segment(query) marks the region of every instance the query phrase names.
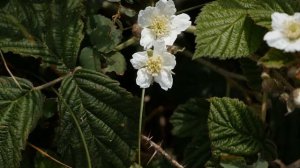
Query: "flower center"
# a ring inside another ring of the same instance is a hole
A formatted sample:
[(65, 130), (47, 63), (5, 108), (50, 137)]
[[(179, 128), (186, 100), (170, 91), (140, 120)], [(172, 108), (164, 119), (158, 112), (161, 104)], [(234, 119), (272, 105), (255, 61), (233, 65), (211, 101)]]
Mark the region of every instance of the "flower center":
[(146, 68), (148, 72), (149, 73), (154, 76), (159, 75), (157, 74), (161, 71), (162, 65), (162, 61), (160, 57), (161, 56), (153, 56), (149, 57), (149, 58), (146, 64)]
[(168, 22), (169, 22), (168, 18), (165, 16), (156, 16), (152, 18), (152, 22), (151, 23), (150, 28), (156, 37), (156, 38), (160, 38), (167, 35), (169, 32), (170, 31), (169, 28)]
[(284, 33), (286, 36), (286, 37), (290, 38), (288, 39), (292, 41), (295, 40), (300, 39), (300, 22), (292, 21), (290, 23), (289, 21), (286, 25)]

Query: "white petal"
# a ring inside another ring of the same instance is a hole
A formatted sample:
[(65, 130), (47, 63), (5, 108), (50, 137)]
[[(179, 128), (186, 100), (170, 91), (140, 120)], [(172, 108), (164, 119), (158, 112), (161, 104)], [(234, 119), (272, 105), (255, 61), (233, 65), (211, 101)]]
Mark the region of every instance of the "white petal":
[(166, 45), (173, 45), (173, 44), (175, 41), (177, 37), (178, 34), (180, 34), (175, 31), (171, 31), (169, 35), (163, 38), (162, 38), (165, 42)]
[(176, 64), (175, 56), (170, 53), (166, 52), (165, 52), (162, 57), (162, 64), (165, 70), (166, 69), (170, 71), (173, 69), (174, 69), (174, 68)]
[(290, 44), (288, 43), (290, 43), (288, 39), (286, 39), (284, 35), (279, 31), (270, 31), (272, 32), (268, 32), (264, 37), (264, 39), (270, 47), (272, 47), (283, 50), (285, 48)]
[(159, 83), (159, 85), (160, 85), (162, 89), (167, 90), (172, 87), (173, 81), (172, 75), (170, 71), (164, 70), (163, 70), (157, 75), (159, 76), (155, 76), (154, 79), (155, 82)]
[(173, 1), (174, 0), (160, 0), (156, 3), (155, 7), (159, 10), (160, 14), (168, 16), (174, 15), (176, 11), (175, 5)]
[(143, 51), (145, 52), (140, 52), (134, 53), (132, 57), (134, 57), (129, 61), (131, 62), (133, 67), (136, 69), (140, 69), (145, 66), (148, 59), (147, 52)]
[(137, 23), (142, 27), (145, 28), (143, 27), (147, 27), (151, 24), (151, 20), (154, 15), (155, 11), (155, 8), (153, 7), (146, 7), (145, 10), (141, 10), (138, 15), (138, 19)]
[(174, 16), (172, 17), (171, 26), (172, 30), (178, 31), (177, 32), (178, 34), (182, 31), (186, 30), (190, 25), (191, 27), (191, 23), (190, 18), (187, 14), (179, 14), (181, 15)]
[(293, 16), (296, 21), (300, 22), (300, 13), (298, 12), (299, 13), (295, 13)]
[(284, 29), (285, 26), (284, 25), (286, 21), (290, 20), (290, 16), (289, 15), (285, 13), (280, 13), (277, 12), (273, 13), (271, 17), (272, 17), (272, 26), (273, 30), (280, 30)]
[(153, 53), (155, 55), (163, 55), (167, 50), (165, 43), (163, 40), (158, 40), (160, 41), (154, 41), (153, 44), (154, 48)]
[(297, 52), (298, 51), (299, 53), (300, 49), (300, 39), (292, 42), (290, 42), (290, 44), (285, 47), (284, 50), (286, 52)]
[(137, 73), (136, 83), (142, 88), (147, 88), (151, 85), (153, 81), (153, 77), (149, 74), (148, 74), (146, 69), (144, 68), (140, 69), (139, 69)]
[(144, 47), (144, 49), (150, 49), (153, 45), (154, 40), (155, 42), (155, 38), (152, 33), (150, 29), (146, 28), (144, 28), (141, 33), (140, 45)]

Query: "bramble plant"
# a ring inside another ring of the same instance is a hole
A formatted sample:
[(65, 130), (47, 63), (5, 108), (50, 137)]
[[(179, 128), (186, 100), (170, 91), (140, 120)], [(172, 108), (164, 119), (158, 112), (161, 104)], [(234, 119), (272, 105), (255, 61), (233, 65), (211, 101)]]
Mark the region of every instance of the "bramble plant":
[(135, 0), (2, 0), (0, 6), (0, 168), (60, 168), (64, 167), (83, 168), (195, 168), (205, 167), (236, 168), (298, 167), (300, 156), (299, 117), (300, 99), (300, 0), (207, 0), (199, 2), (192, 0), (147, 0), (142, 2)]

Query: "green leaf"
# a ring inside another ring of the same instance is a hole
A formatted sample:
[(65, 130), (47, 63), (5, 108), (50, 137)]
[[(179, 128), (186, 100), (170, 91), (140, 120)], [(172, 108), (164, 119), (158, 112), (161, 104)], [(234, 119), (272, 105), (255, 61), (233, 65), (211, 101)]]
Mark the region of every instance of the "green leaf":
[[(235, 58), (246, 57), (255, 52), (261, 44), (264, 33), (263, 29), (255, 25), (252, 20), (248, 16), (247, 9), (240, 4), (235, 1), (231, 0), (219, 0), (211, 3), (205, 6), (202, 11), (199, 15), (196, 20), (196, 51), (193, 58), (205, 57), (222, 59)], [(247, 4), (242, 4), (245, 6)]]
[(17, 79), (22, 89), (19, 88), (14, 81), (10, 78), (5, 77), (1, 77), (0, 80), (0, 167), (10, 168), (14, 168), (19, 167), (20, 162), (21, 158), (21, 150), (23, 150), (26, 144), (26, 141), (30, 132), (32, 131), (41, 115), (43, 101), (44, 99), (40, 91), (33, 90), (32, 84), (28, 81), (24, 79), (18, 78)]
[(210, 152), (210, 142), (208, 136), (207, 120), (208, 116), (209, 108), (209, 102), (203, 99), (191, 99), (183, 105), (178, 106), (174, 113), (171, 117), (170, 122), (172, 123), (173, 127), (172, 133), (179, 137), (188, 137), (192, 138), (191, 142), (187, 146), (184, 152), (184, 158), (183, 162), (187, 167), (192, 168), (202, 167), (210, 157), (211, 153)]
[(91, 42), (94, 46), (95, 49), (100, 52), (107, 53), (111, 52), (121, 40), (121, 36), (122, 32), (120, 30), (116, 29), (116, 27), (113, 22), (109, 19), (101, 15), (94, 15), (90, 17), (89, 17), (87, 25), (87, 32), (89, 36)]
[(300, 7), (300, 1), (296, 0), (283, 0), (285, 1), (279, 0), (256, 0), (252, 2), (255, 4), (249, 11), (248, 10), (250, 16), (255, 22), (257, 24), (264, 27), (271, 29), (271, 17), (272, 13), (277, 12), (286, 13), (291, 15), (299, 11)]
[[(44, 156), (39, 153), (36, 153), (35, 159), (34, 160), (34, 164), (35, 168), (65, 168), (65, 167), (59, 164), (48, 158)], [(54, 156), (55, 156), (54, 154), (48, 151), (46, 151), (47, 153), (53, 157)]]
[(191, 137), (197, 135), (202, 132), (208, 129), (207, 128), (206, 123), (207, 125), (207, 117), (209, 109), (209, 103), (206, 101), (202, 99), (190, 99), (189, 101), (182, 105), (178, 106), (174, 113), (171, 117), (170, 121), (173, 126), (173, 128), (172, 133), (177, 136), (182, 137)]
[(88, 47), (86, 47), (82, 49), (80, 54), (79, 59), (80, 66), (86, 69), (88, 69), (96, 71), (101, 71), (101, 65), (100, 58), (97, 57), (94, 52), (92, 48)]
[(263, 57), (259, 59), (258, 63), (263, 65), (268, 68), (281, 68), (289, 65), (295, 61), (295, 57), (289, 53), (286, 53), (280, 50), (274, 49), (272, 49), (268, 51)]
[(77, 58), (81, 42), (84, 36), (83, 33), (83, 29), (84, 25), (81, 17), (84, 11), (83, 5), (81, 0), (67, 1), (53, 0), (49, 7), (50, 9), (47, 19), (46, 23), (48, 28), (46, 34), (46, 42), (48, 46), (54, 53), (56, 55), (63, 60), (64, 64), (69, 68), (73, 69), (76, 65)]
[(107, 65), (107, 67), (103, 70), (106, 72), (114, 72), (119, 75), (123, 75), (125, 73), (127, 66), (127, 64), (124, 56), (119, 52), (113, 52), (110, 56), (106, 57), (105, 57)]
[(135, 149), (137, 144), (137, 122), (139, 108), (137, 99), (120, 87), (117, 82), (100, 73), (82, 69), (77, 71), (73, 76), (64, 79), (60, 88), (60, 92), (62, 99), (59, 106), (61, 119), (57, 139), (59, 152), (68, 164), (75, 167), (87, 167), (85, 153), (82, 142), (71, 115), (73, 113), (78, 121), (87, 143), (92, 162), (93, 167), (126, 168), (130, 166), (133, 153), (133, 149)]
[(268, 148), (267, 144), (269, 144), (268, 140), (264, 132), (264, 127), (262, 121), (242, 102), (236, 99), (224, 98), (211, 98), (210, 101), (211, 103), (209, 116), (208, 121), (209, 136), (211, 140), (212, 145), (212, 149), (219, 150), (224, 153), (234, 154), (232, 155), (247, 156), (256, 155), (257, 153), (265, 151), (265, 148)]

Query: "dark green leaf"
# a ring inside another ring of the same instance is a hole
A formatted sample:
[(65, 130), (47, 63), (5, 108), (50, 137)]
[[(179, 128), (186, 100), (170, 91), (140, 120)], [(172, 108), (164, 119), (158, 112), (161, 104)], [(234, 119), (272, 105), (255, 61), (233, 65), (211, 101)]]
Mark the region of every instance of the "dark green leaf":
[(93, 49), (89, 47), (86, 47), (82, 49), (79, 57), (80, 66), (84, 67), (83, 68), (92, 70), (96, 71), (100, 71), (101, 69), (101, 65), (100, 58), (99, 58), (96, 56), (95, 55)]
[[(35, 168), (65, 168), (65, 166), (63, 166), (44, 156), (39, 153), (36, 153), (36, 155), (34, 161)], [(52, 157), (56, 156), (54, 154), (48, 151), (46, 152), (51, 155)]]
[(268, 51), (263, 57), (259, 59), (258, 63), (263, 65), (268, 68), (281, 68), (287, 66), (295, 61), (295, 57), (289, 53), (286, 53), (280, 50), (274, 49), (272, 49)]
[(193, 58), (204, 57), (217, 58), (221, 59), (236, 58), (244, 57), (248, 56), (256, 51), (260, 45), (262, 41), (262, 37), (264, 34), (264, 30), (254, 24), (252, 20), (248, 17), (247, 8), (241, 8), (247, 4), (240, 4), (235, 1), (223, 0), (219, 0), (211, 3), (205, 6), (202, 11), (199, 15), (196, 20), (196, 51)]
[(21, 90), (11, 78), (2, 77), (0, 80), (0, 167), (11, 168), (15, 168), (19, 167), (20, 162), (21, 158), (21, 150), (23, 150), (26, 144), (26, 141), (30, 132), (32, 131), (41, 115), (43, 101), (44, 99), (40, 91), (32, 90), (32, 84), (28, 81), (24, 79), (17, 79), (22, 88)]
[(212, 149), (216, 150), (220, 150), (222, 152), (242, 156), (249, 156), (254, 155), (265, 150), (268, 139), (266, 137), (264, 133), (264, 129), (262, 121), (242, 102), (236, 99), (224, 98), (210, 98), (211, 106), (208, 121), (209, 135), (212, 145)]
[(62, 98), (60, 101), (60, 112), (61, 120), (58, 132), (58, 148), (65, 161), (71, 165), (77, 167), (86, 167), (85, 153), (82, 142), (71, 115), (73, 113), (78, 121), (83, 132), (92, 160), (93, 167), (127, 168), (131, 162), (133, 151), (136, 147), (137, 135), (137, 121), (139, 108), (138, 101), (130, 94), (119, 86), (119, 83), (102, 74), (87, 70), (78, 70), (74, 75), (65, 79), (62, 84), (60, 91)]
[(94, 46), (95, 50), (96, 48), (98, 52), (108, 53), (114, 49), (117, 44), (121, 42), (121, 36), (122, 32), (120, 30), (116, 29), (116, 27), (113, 22), (109, 19), (101, 15), (94, 15), (88, 18), (88, 26), (87, 32), (89, 36), (91, 42)]

